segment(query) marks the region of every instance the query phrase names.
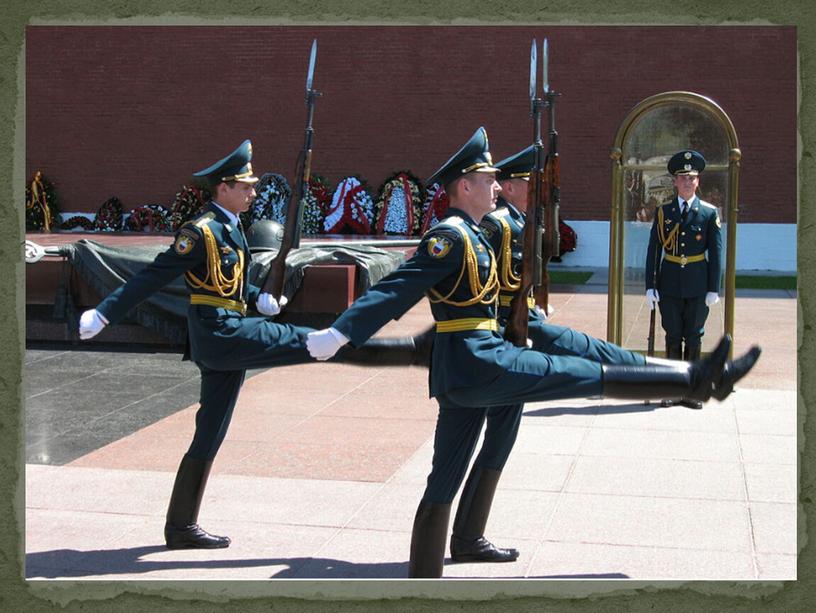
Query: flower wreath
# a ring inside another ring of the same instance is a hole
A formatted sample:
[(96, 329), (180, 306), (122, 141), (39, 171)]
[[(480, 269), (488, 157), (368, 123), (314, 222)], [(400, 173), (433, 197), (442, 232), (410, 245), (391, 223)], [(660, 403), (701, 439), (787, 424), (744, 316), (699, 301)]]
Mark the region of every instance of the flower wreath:
[(287, 181), (283, 175), (274, 173), (265, 173), (255, 186), (256, 196), (250, 208), (240, 215), (244, 228), (248, 228), (253, 223), (262, 219), (271, 219), (284, 224), (288, 204), (292, 195), (292, 191)]
[(48, 232), (59, 227), (59, 212), (57, 206), (57, 198), (52, 185), (43, 177), (41, 172), (37, 171), (26, 187), (26, 210), (25, 214), (26, 224), (26, 230), (40, 230)]
[(94, 228), (94, 221), (82, 215), (76, 215), (71, 217), (61, 224), (61, 229), (66, 230), (72, 230), (78, 227), (86, 231), (92, 231)]
[(169, 220), (171, 224), (171, 229), (175, 231), (184, 223), (196, 215), (211, 198), (210, 192), (205, 188), (199, 188), (195, 186), (184, 185), (181, 190), (176, 194), (174, 202), (171, 208)]
[(363, 182), (357, 176), (350, 176), (340, 181), (334, 193), (329, 211), (324, 222), (324, 229), (327, 234), (338, 233), (370, 234), (374, 208), (374, 203)]
[(141, 231), (158, 232), (170, 232), (172, 229), (171, 224), (169, 219), (170, 213), (164, 206), (157, 204), (150, 204), (140, 206), (130, 211), (129, 215), (124, 224), (124, 229), (128, 231), (141, 232)]
[(302, 217), (302, 223), (301, 230), (303, 234), (311, 235), (315, 235), (323, 231), (323, 226), (326, 213), (331, 202), (331, 193), (330, 186), (326, 179), (320, 175), (316, 175), (312, 174), (309, 179), (308, 188), (301, 201)]
[(423, 216), (422, 223), (419, 234), (422, 235), (442, 219), (450, 204), (448, 195), (440, 184), (435, 183), (428, 188), (426, 198), (423, 207)]
[(93, 223), (94, 230), (106, 232), (121, 231), (123, 224), (123, 208), (120, 200), (114, 196), (105, 201), (100, 207), (97, 212)]
[(375, 234), (386, 234), (416, 235), (420, 228), (422, 216), (423, 195), (420, 180), (408, 171), (400, 171), (388, 178), (378, 190), (379, 196), (374, 208), (374, 221), (373, 226)]

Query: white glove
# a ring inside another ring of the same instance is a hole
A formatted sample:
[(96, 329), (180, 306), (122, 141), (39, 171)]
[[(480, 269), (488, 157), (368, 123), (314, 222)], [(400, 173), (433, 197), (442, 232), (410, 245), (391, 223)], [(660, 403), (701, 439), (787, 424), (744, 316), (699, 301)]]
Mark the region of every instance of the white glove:
[(256, 301), (256, 309), (262, 314), (268, 316), (278, 315), (288, 302), (289, 301), (283, 294), (278, 302), (271, 293), (261, 292)]
[(546, 311), (539, 305), (536, 304), (534, 307), (534, 310), (539, 317), (546, 320), (548, 316)]
[(331, 327), (326, 329), (312, 332), (307, 335), (307, 339), (306, 346), (311, 356), (320, 361), (324, 361), (329, 359), (334, 356), (341, 347), (349, 342), (348, 337)]
[(526, 347), (532, 349), (533, 347), (533, 340), (528, 337), (526, 340)]
[(87, 340), (99, 334), (102, 330), (109, 322), (95, 309), (85, 311), (81, 316), (79, 323), (79, 335), (82, 340)]
[(705, 298), (705, 302), (706, 306), (710, 306), (719, 302), (719, 296), (717, 292), (707, 292)]
[(647, 304), (650, 310), (654, 310), (660, 299), (658, 291), (655, 289), (647, 289), (646, 292), (646, 298)]

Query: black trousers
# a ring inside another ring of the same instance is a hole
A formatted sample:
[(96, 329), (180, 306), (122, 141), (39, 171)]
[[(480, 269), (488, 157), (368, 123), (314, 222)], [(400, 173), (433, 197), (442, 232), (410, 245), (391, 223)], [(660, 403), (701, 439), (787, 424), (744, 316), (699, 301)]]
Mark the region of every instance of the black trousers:
[(701, 345), (704, 328), (709, 312), (709, 308), (705, 303), (705, 296), (689, 298), (683, 298), (668, 296), (661, 294), (659, 304), (662, 326), (666, 334), (666, 344), (671, 345), (679, 345), (684, 342), (688, 346), (697, 346)]

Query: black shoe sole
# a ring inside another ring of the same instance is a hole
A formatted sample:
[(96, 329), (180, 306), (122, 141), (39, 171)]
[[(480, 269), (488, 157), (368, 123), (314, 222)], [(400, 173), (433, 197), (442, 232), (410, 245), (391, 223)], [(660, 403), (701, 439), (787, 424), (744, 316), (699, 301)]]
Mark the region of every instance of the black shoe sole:
[(484, 557), (477, 555), (461, 555), (453, 556), (452, 554), (451, 559), (455, 562), (497, 563), (512, 562), (517, 560), (519, 556), (511, 557), (502, 557), (500, 558)]
[(166, 542), (166, 548), (171, 550), (184, 549), (216, 549), (229, 547), (230, 542), (221, 543), (205, 544), (195, 542), (169, 543)]

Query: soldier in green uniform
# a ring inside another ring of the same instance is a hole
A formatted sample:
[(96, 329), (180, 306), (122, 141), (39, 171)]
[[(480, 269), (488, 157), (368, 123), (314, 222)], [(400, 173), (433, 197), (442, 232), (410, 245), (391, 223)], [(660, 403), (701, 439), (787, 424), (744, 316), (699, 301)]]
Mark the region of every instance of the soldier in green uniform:
[[(247, 140), (228, 156), (193, 175), (198, 180), (207, 182), (214, 197), (200, 214), (179, 228), (172, 246), (102, 301), (97, 307), (81, 314), (79, 334), (82, 339), (94, 338), (106, 325), (120, 322), (130, 309), (182, 274), (191, 293), (187, 314), (188, 348), (184, 358), (194, 360), (201, 373), (200, 406), (196, 414), (196, 427), (192, 442), (180, 463), (167, 513), (164, 534), (167, 548), (221, 548), (230, 545), (229, 537), (212, 535), (201, 528), (196, 521), (213, 460), (226, 434), (247, 369), (312, 362), (305, 345), (310, 328), (275, 322), (268, 317), (278, 314), (285, 303), (285, 296), (279, 303), (272, 295), (249, 283), (248, 272), (251, 255), (238, 215), (249, 207), (255, 195), (251, 142)], [(422, 360), (414, 339), (375, 339), (361, 352), (353, 351), (340, 358), (367, 364), (404, 363)], [(261, 316), (246, 315), (249, 309), (255, 309)]]
[[(666, 342), (666, 357), (670, 359), (696, 360), (700, 357), (702, 337), (710, 306), (719, 301), (722, 244), (720, 219), (716, 207), (700, 199), (696, 194), (700, 180), (699, 176), (707, 162), (698, 151), (684, 150), (671, 157), (667, 166), (677, 193), (672, 200), (658, 207), (652, 227), (647, 252), (645, 272), (646, 298), (651, 309), (659, 305)], [(681, 403), (694, 408), (702, 408), (699, 401), (687, 399)]]
[[(516, 439), (524, 404), (518, 404), (487, 407), (485, 413), (485, 433), (483, 442), (464, 485), (454, 520), (450, 545), (451, 558), (455, 561), (503, 562), (515, 560), (519, 554), (515, 548), (497, 548), (483, 535), (501, 473)], [(496, 259), (499, 288), (497, 316), (500, 328), (506, 326), (510, 316), (510, 302), (520, 286), (520, 274), (523, 255), (523, 235), (527, 212), (529, 179), (535, 160), (535, 149), (531, 146), (495, 164), (498, 170), (496, 178), (501, 188), (495, 210), (486, 214), (480, 222), (480, 228), (493, 249)], [(580, 356), (600, 363), (644, 365), (645, 360), (643, 356), (569, 328), (549, 323), (543, 305), (535, 304), (533, 298), (529, 298), (528, 334), (533, 348), (548, 354)]]
[(478, 224), (494, 207), (500, 191), (484, 128), (480, 128), (431, 178), (443, 184), (451, 200), (448, 216), (426, 233), (412, 258), (367, 291), (328, 328), (308, 335), (307, 348), (317, 360), (330, 359), (344, 344), (360, 345), (390, 320), (398, 318), (427, 294), (436, 325), (429, 382), (430, 393), (439, 403), (431, 472), (414, 520), (409, 565), (409, 577), (441, 577), (451, 503), (464, 477), (489, 407), (515, 405), (527, 402), (602, 395), (618, 398), (647, 399), (659, 394), (671, 398), (724, 399), (738, 379), (745, 375), (759, 357), (758, 346), (734, 362), (726, 362), (731, 340), (725, 336), (711, 357), (694, 363), (661, 361), (648, 364), (605, 364), (577, 355), (550, 354), (528, 347), (516, 347), (502, 338), (496, 308), (500, 285), (495, 253)]

